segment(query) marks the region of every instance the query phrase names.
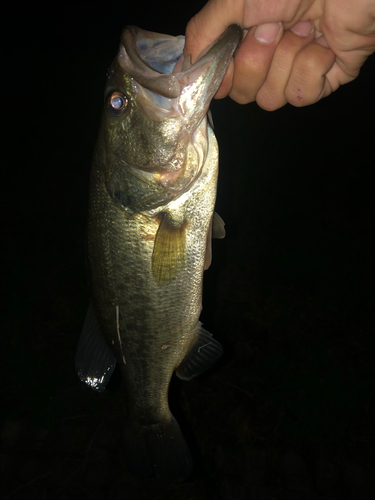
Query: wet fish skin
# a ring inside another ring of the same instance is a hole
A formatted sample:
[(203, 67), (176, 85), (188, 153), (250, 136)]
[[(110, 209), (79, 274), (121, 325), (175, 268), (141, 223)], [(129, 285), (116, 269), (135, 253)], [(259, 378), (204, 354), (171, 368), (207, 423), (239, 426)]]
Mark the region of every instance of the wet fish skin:
[(174, 74), (169, 73), (182, 54), (183, 38), (149, 33), (134, 27), (124, 28), (118, 54), (109, 71), (105, 92), (104, 111), (94, 156), (90, 182), (88, 237), (91, 303), (77, 351), (76, 365), (80, 378), (96, 390), (103, 391), (117, 360), (123, 376), (127, 402), (127, 411), (124, 429), (126, 463), (131, 472), (139, 476), (156, 475), (166, 480), (181, 481), (190, 474), (192, 462), (189, 450), (168, 405), (168, 390), (173, 371), (182, 379), (189, 380), (212, 366), (222, 352), (220, 344), (203, 328), (199, 320), (201, 310), (203, 271), (209, 265), (213, 215), (218, 171), (218, 151), (216, 139), (206, 117), (208, 106), (222, 79), (241, 36), (241, 28), (231, 26), (218, 41), (194, 66)]

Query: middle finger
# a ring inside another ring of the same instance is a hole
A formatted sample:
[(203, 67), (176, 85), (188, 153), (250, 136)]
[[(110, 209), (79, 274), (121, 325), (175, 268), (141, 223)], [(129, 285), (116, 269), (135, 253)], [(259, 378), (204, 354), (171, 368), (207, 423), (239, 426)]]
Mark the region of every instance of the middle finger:
[(276, 49), (266, 78), (264, 83), (257, 94), (256, 99), (259, 106), (267, 110), (275, 110), (286, 104), (285, 89), (292, 70), (294, 60), (299, 51), (311, 42), (314, 38), (314, 27), (310, 21), (301, 21), (291, 29), (286, 30)]
[(232, 86), (230, 97), (237, 102), (241, 104), (245, 104), (255, 100), (257, 92), (264, 82), (275, 50), (283, 34), (283, 28), (281, 23), (271, 23), (250, 28), (234, 56), (234, 72)]

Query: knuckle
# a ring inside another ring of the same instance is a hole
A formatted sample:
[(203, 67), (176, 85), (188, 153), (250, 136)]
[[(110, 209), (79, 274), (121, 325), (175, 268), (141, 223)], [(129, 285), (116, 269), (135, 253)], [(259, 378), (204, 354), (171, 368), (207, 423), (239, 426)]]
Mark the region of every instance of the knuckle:
[(312, 104), (317, 101), (318, 96), (321, 91), (321, 86), (315, 82), (310, 82), (302, 81), (297, 79), (293, 79), (289, 82), (285, 91), (285, 95), (287, 102), (296, 107), (300, 107), (305, 106)]
[(301, 107), (309, 105), (313, 103), (314, 101), (307, 95), (308, 94), (303, 92), (302, 88), (297, 88), (299, 89), (287, 89), (286, 92), (286, 98), (287, 102), (295, 107)]
[(236, 65), (243, 68), (244, 72), (249, 73), (255, 73), (257, 74), (265, 72), (267, 68), (266, 67), (265, 61), (262, 57), (252, 53), (247, 52), (245, 53), (239, 53), (239, 57), (236, 57)]
[(250, 103), (250, 102), (254, 101), (254, 98), (247, 93), (239, 90), (234, 87), (230, 93), (229, 95), (231, 99), (241, 105)]
[(186, 27), (185, 33), (186, 37), (186, 38), (190, 38), (194, 39), (198, 33), (198, 29), (196, 20), (196, 16), (193, 16), (189, 21)]
[(315, 103), (322, 97), (322, 90), (324, 87), (327, 73), (333, 65), (336, 56), (328, 49), (313, 43), (306, 50), (302, 50), (296, 57), (290, 77), (287, 85), (285, 94), (288, 102), (295, 106), (303, 106)]
[(312, 77), (316, 74), (319, 67), (319, 60), (316, 53), (312, 50), (308, 55), (303, 51), (296, 55), (294, 66), (295, 76), (299, 79), (303, 81), (310, 81)]
[(280, 95), (272, 91), (269, 87), (265, 85), (261, 88), (257, 94), (256, 99), (257, 104), (263, 109), (269, 111), (273, 111), (283, 106), (286, 102), (284, 95)]

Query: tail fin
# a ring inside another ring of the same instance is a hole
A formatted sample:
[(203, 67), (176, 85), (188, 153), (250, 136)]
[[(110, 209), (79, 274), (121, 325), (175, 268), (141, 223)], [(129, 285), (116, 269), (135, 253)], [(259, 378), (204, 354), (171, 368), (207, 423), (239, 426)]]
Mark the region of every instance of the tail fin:
[(182, 481), (190, 475), (192, 467), (192, 461), (189, 449), (186, 443), (179, 426), (174, 417), (170, 414), (169, 420), (139, 428), (135, 431), (127, 422), (124, 431), (125, 446), (124, 444), (125, 461), (129, 471), (134, 475), (140, 477), (145, 477), (154, 474), (158, 477), (167, 481), (176, 482)]

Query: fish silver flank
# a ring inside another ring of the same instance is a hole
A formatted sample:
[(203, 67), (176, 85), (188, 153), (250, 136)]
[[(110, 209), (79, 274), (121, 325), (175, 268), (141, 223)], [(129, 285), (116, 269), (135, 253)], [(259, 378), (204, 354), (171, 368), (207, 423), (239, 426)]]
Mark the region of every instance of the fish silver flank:
[(171, 413), (168, 404), (168, 390), (173, 371), (182, 380), (190, 380), (211, 367), (223, 352), (221, 346), (200, 324), (203, 273), (211, 263), (211, 237), (224, 237), (224, 223), (214, 211), (218, 170), (218, 147), (208, 116), (208, 107), (221, 82), (242, 34), (238, 26), (230, 26), (212, 47), (191, 64), (190, 57), (183, 57), (184, 38), (152, 33), (130, 26), (124, 29), (118, 53), (108, 72), (104, 96), (104, 108), (91, 171), (88, 228), (88, 253), (91, 299), (76, 355), (76, 366), (80, 379), (97, 391), (103, 392), (117, 362), (121, 369), (126, 393), (127, 409), (124, 425), (124, 454), (129, 471), (141, 477), (153, 474), (170, 481), (180, 481), (189, 476), (192, 466), (191, 456), (178, 424)]

